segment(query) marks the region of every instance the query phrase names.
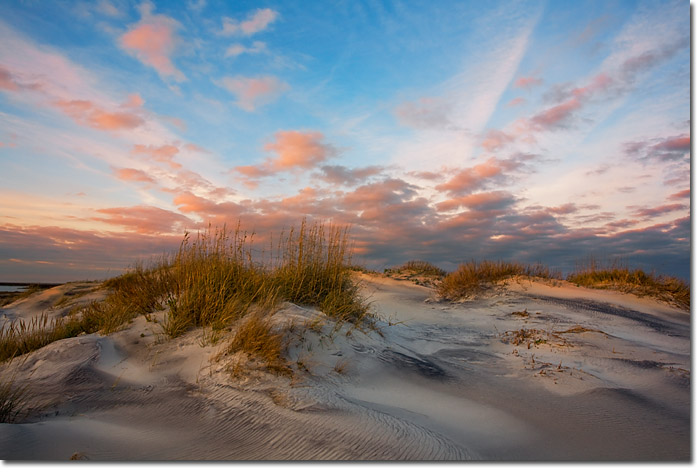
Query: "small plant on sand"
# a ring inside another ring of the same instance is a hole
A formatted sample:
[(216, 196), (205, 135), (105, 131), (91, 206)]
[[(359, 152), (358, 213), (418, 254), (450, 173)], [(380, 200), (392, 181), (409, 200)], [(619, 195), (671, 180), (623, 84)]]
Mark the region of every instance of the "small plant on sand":
[(291, 370), (283, 354), (286, 348), (284, 334), (274, 330), (270, 316), (261, 311), (255, 311), (242, 322), (237, 329), (228, 347), (227, 352), (232, 353), (242, 351), (251, 356), (262, 360), (269, 371), (279, 374), (291, 374)]
[(20, 419), (22, 411), (24, 411), (28, 402), (27, 397), (27, 387), (16, 382), (16, 372), (17, 368), (11, 368), (9, 363), (3, 367), (3, 370), (0, 374), (0, 423), (12, 423)]
[(641, 296), (649, 296), (675, 305), (684, 309), (690, 309), (690, 288), (687, 283), (677, 278), (668, 276), (657, 276), (652, 273), (647, 273), (640, 269), (632, 269), (616, 261), (606, 264), (602, 264), (592, 257), (587, 263), (578, 266), (575, 272), (569, 275), (567, 280), (578, 285), (592, 288), (611, 289)]
[(461, 264), (455, 271), (447, 275), (437, 289), (439, 295), (446, 298), (455, 300), (476, 294), (481, 290), (488, 288), (497, 283), (510, 278), (521, 276), (531, 278), (539, 278), (552, 279), (559, 276), (542, 264), (528, 265), (513, 262), (493, 261), (484, 261), (479, 262), (473, 261)]

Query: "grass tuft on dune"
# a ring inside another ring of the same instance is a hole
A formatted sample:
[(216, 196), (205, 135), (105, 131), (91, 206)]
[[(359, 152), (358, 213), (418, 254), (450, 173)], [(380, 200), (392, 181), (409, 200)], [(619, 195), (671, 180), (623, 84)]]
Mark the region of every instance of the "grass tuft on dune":
[(473, 295), (485, 288), (507, 279), (520, 276), (534, 278), (556, 279), (561, 277), (558, 273), (552, 271), (543, 264), (526, 265), (515, 262), (493, 261), (484, 260), (480, 262), (472, 261), (461, 264), (456, 270), (445, 277), (437, 288), (438, 294), (442, 297), (449, 299), (456, 300)]
[(615, 261), (606, 264), (602, 264), (592, 257), (588, 262), (578, 267), (575, 272), (569, 275), (567, 280), (578, 285), (591, 288), (608, 289), (634, 294), (638, 296), (648, 296), (674, 304), (683, 309), (690, 309), (690, 288), (687, 283), (677, 278), (645, 272), (641, 269), (631, 269), (627, 266)]

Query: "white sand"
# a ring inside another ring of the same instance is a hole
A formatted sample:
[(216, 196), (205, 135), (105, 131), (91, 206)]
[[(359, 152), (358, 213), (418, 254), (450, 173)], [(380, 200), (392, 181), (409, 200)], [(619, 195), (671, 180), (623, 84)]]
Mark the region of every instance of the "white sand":
[[(403, 281), (364, 276), (364, 291), (385, 318), (378, 335), (324, 325), (317, 332), (303, 326), (323, 317), (316, 311), (287, 304), (275, 316), (280, 328), (295, 320), (294, 341), (288, 353), (296, 372), (293, 377), (275, 376), (253, 369), (235, 378), (214, 357), (224, 346), (203, 345), (201, 328), (172, 341), (162, 336), (160, 326), (140, 316), (126, 329), (110, 336), (90, 335), (59, 341), (28, 355), (19, 368), (3, 368), (5, 374), (16, 370), (17, 380), (29, 382), (34, 410), (24, 424), (0, 424), (0, 459), (67, 460), (76, 452), (92, 460), (241, 459), (468, 460), (690, 460), (690, 314), (662, 303), (612, 292), (585, 289), (566, 284), (556, 287), (529, 281), (512, 282), (477, 300), (456, 304), (434, 300), (431, 290)], [(67, 309), (49, 310), (63, 294), (76, 289), (67, 284), (1, 309), (9, 319), (28, 318), (43, 311), (59, 318)], [(539, 330), (529, 344), (515, 345), (501, 340), (519, 329)], [(563, 332), (580, 326), (579, 332)]]

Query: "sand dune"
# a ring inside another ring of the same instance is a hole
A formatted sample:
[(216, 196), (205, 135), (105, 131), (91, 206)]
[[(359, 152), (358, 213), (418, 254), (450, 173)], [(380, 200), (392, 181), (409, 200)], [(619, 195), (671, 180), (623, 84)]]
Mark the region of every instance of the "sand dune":
[[(376, 332), (307, 324), (323, 316), (313, 310), (285, 303), (274, 317), (282, 329), (295, 321), (293, 343), (287, 352), (296, 372), (292, 378), (251, 369), (232, 378), (224, 360), (216, 360), (226, 341), (215, 346), (203, 344), (201, 328), (171, 341), (163, 336), (159, 325), (140, 316), (126, 329), (108, 336), (93, 334), (55, 342), (2, 369), (29, 383), (34, 411), (22, 424), (0, 424), (0, 458), (8, 460), (66, 460), (74, 455), (93, 460), (238, 459), (315, 460), (329, 459), (386, 460), (690, 460), (690, 314), (656, 301), (605, 291), (579, 288), (565, 283), (555, 286), (524, 280), (511, 282), (473, 300), (455, 304), (435, 299), (432, 290), (408, 282), (364, 275), (363, 291), (384, 319)], [(43, 311), (60, 318), (64, 309), (49, 309), (68, 292), (76, 292), (75, 284), (54, 288), (0, 310), (10, 319), (27, 318)], [(100, 296), (83, 294), (82, 301)]]

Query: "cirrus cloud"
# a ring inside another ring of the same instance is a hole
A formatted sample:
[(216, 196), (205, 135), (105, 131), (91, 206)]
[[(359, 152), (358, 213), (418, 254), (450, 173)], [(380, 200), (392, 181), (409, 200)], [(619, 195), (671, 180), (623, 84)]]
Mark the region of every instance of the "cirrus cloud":
[(262, 106), (272, 103), (283, 93), (289, 89), (289, 85), (273, 76), (248, 77), (240, 76), (233, 77), (225, 77), (215, 82), (216, 84), (232, 93), (236, 98), (236, 105), (245, 111), (252, 112)]

